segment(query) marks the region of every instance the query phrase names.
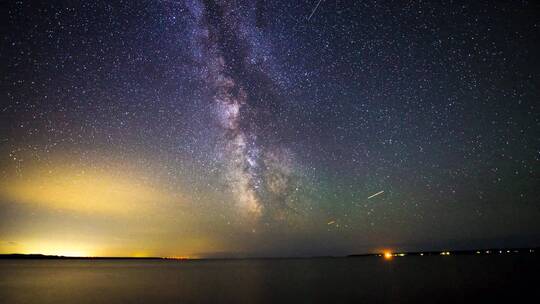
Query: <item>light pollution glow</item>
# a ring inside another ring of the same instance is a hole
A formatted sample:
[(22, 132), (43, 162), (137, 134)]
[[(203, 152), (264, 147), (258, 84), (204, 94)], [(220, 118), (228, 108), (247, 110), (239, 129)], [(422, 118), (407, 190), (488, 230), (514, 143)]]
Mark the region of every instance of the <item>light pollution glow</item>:
[(6, 222), (0, 234), (0, 253), (35, 253), (70, 256), (164, 256), (181, 254), (196, 257), (199, 253), (213, 250), (216, 245), (221, 244), (219, 240), (210, 241), (205, 237), (192, 232), (191, 226), (197, 221), (195, 211), (186, 216), (187, 200), (177, 187), (175, 192), (159, 183), (151, 173), (135, 170), (128, 165), (117, 163), (112, 165), (103, 160), (95, 161), (102, 166), (90, 166), (66, 160), (62, 162), (25, 161), (24, 174), (20, 174), (14, 166), (4, 169), (0, 179), (0, 200), (10, 202), (13, 209), (24, 210), (23, 214), (16, 214), (19, 219), (13, 226)]

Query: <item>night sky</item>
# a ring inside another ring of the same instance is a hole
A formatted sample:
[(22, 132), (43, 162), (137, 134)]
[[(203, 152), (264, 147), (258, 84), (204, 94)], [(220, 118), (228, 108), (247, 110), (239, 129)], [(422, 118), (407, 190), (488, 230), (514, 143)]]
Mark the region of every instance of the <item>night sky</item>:
[(0, 130), (0, 253), (38, 253), (71, 255), (228, 257), (337, 255), (392, 250), (462, 249), (503, 246), (538, 246), (540, 242), (540, 6), (534, 1), (336, 1), (213, 1), (150, 0), (139, 1), (8, 1), (2, 11)]

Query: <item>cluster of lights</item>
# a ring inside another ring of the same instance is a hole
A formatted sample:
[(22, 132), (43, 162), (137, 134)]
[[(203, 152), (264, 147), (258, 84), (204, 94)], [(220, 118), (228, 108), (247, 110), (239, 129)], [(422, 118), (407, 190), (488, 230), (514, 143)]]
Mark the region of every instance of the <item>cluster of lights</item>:
[[(378, 256), (383, 257), (388, 260), (392, 259), (394, 257), (402, 257), (406, 255), (405, 253), (393, 253), (389, 251), (384, 251), (383, 253), (378, 255)], [(494, 252), (496, 253), (502, 254), (507, 253), (507, 254), (514, 253), (519, 253), (519, 250), (499, 250)], [(489, 254), (493, 253), (493, 251), (489, 250), (485, 250), (484, 252), (478, 250), (474, 253), (479, 254)], [(451, 251), (443, 251), (438, 254), (442, 256), (447, 256), (451, 255)], [(528, 249), (529, 253), (533, 253), (536, 252), (532, 249)], [(426, 254), (424, 253), (419, 253), (420, 256), (424, 256)]]
[[(499, 250), (498, 253), (501, 254), (508, 253), (506, 254), (514, 253), (518, 253), (521, 251), (517, 250)], [(485, 254), (489, 254), (493, 253), (493, 251), (489, 250), (487, 250), (486, 249)], [(534, 250), (532, 249), (528, 249), (529, 253), (534, 253)], [(477, 254), (481, 254), (483, 252), (479, 251), (476, 251)], [(498, 252), (496, 251), (494, 252), (496, 253)]]
[[(382, 256), (386, 259), (390, 259), (394, 257), (398, 257), (396, 256), (402, 257), (406, 255), (405, 253), (394, 253), (387, 251), (382, 254)], [(381, 256), (380, 254), (379, 256)]]
[[(519, 253), (519, 251), (517, 250), (509, 251), (511, 250), (506, 250), (506, 253), (513, 253), (511, 252), (515, 253)], [(503, 251), (499, 251), (499, 253), (503, 253)]]

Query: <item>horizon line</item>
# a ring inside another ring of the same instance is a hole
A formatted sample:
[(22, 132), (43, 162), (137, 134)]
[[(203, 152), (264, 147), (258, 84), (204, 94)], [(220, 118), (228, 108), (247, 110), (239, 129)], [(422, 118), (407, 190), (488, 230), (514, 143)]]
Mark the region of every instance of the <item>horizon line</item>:
[(328, 255), (296, 256), (259, 256), (255, 255), (214, 257), (210, 256), (206, 257), (186, 256), (150, 256), (146, 257), (126, 256), (74, 256), (56, 255), (37, 253), (4, 253), (0, 254), (0, 259), (5, 258), (17, 258), (68, 259), (120, 259), (175, 260), (225, 260), (248, 259), (299, 259), (322, 258), (339, 258), (356, 257), (383, 256), (386, 254), (391, 254), (395, 256), (399, 256), (416, 255), (421, 256), (428, 255), (448, 255), (453, 254), (457, 255), (476, 254), (480, 255), (491, 254), (531, 253), (540, 252), (540, 246), (532, 247), (503, 247), (485, 248), (450, 250), (452, 249), (438, 250), (410, 251), (400, 251), (386, 250), (374, 253), (354, 253), (343, 255)]

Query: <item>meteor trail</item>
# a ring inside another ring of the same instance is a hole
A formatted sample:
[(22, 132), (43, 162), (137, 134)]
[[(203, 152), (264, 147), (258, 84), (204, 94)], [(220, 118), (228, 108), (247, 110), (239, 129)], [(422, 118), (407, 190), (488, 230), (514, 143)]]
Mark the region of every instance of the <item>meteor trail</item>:
[(323, 0), (319, 0), (315, 7), (311, 13), (307, 20), (310, 21), (311, 18), (314, 14), (322, 1)]
[(370, 199), (384, 193), (384, 191), (380, 191), (368, 197), (368, 199)]

